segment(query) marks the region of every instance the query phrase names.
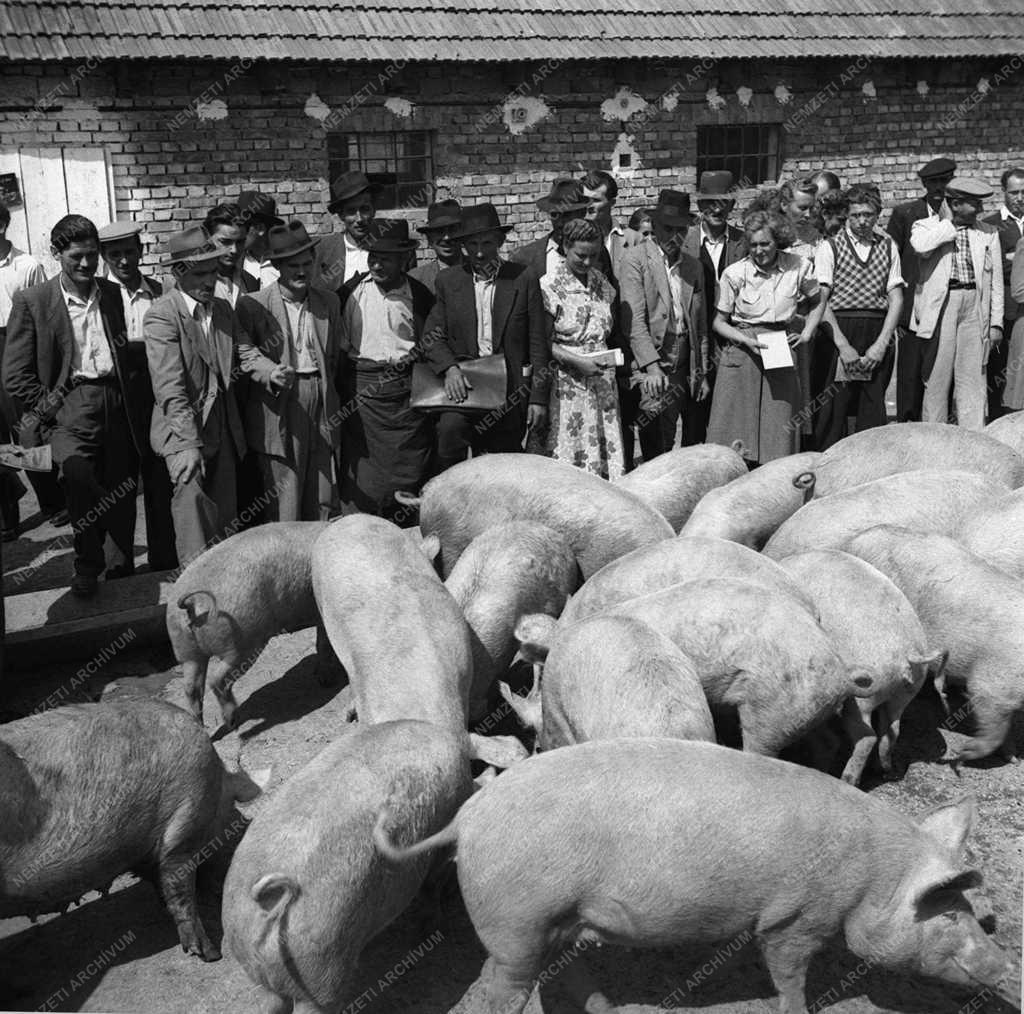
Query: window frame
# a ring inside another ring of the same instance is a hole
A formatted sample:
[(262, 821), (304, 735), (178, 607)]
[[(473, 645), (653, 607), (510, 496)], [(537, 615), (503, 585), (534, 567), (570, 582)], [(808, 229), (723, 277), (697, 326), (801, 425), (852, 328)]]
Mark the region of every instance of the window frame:
[[(697, 178), (705, 171), (726, 170), (732, 172), (738, 187), (747, 188), (778, 180), (784, 163), (783, 142), (783, 122), (748, 122), (739, 123), (710, 123), (697, 125), (695, 158)], [(759, 165), (756, 180), (749, 171), (755, 161)], [(750, 145), (751, 132), (756, 132), (757, 142)]]
[[(332, 180), (346, 171), (363, 171), (371, 183), (379, 184), (381, 189), (373, 201), (377, 211), (419, 210), (427, 208), (434, 198), (434, 156), (436, 132), (429, 130), (368, 130), (355, 132), (333, 131), (328, 133), (327, 144), (328, 171)], [(421, 150), (410, 153), (403, 151), (411, 138), (416, 138)], [(403, 169), (413, 165), (420, 166), (420, 173), (403, 173)]]

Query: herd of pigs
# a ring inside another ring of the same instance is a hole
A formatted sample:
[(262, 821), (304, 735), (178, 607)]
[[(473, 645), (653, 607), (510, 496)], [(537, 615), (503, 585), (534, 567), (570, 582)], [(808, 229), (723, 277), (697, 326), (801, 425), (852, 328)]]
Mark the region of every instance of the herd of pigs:
[[(916, 822), (856, 786), (873, 755), (891, 778), (902, 712), (929, 678), (940, 695), (965, 692), (975, 733), (951, 760), (976, 760), (1001, 750), (1012, 762), (1012, 719), (1024, 704), (1024, 412), (974, 432), (938, 424), (900, 424), (852, 435), (826, 452), (793, 455), (750, 472), (733, 448), (707, 445), (667, 453), (613, 484), (542, 456), (497, 453), (465, 462), (432, 479), (408, 508), (420, 510), (416, 530), (360, 514), (327, 523), (271, 524), (232, 536), (191, 563), (178, 579), (166, 622), (193, 713), (154, 700), (58, 707), (0, 727), (0, 917), (54, 911), (130, 869), (154, 880), (185, 948), (207, 961), (221, 957), (197, 915), (194, 856), (258, 788), (242, 768), (226, 770), (202, 724), (207, 679), (228, 728), (237, 716), (232, 686), (274, 635), (317, 625), (325, 678), (344, 667), (356, 723), (264, 801), (233, 856), (223, 892), (224, 941), (253, 981), (264, 1012), (337, 1012), (354, 995), (357, 963), (364, 945), (438, 880), (454, 852), (462, 898), (489, 959), (467, 997), (471, 1012), (519, 1014), (550, 957), (583, 942), (673, 948), (755, 933), (785, 1014), (805, 1014), (805, 976), (812, 957), (834, 935), (872, 963), (974, 989), (1004, 987), (1012, 964), (983, 931), (964, 892), (981, 880), (965, 863), (965, 845), (978, 814), (972, 798), (952, 801)], [(574, 961), (573, 988), (589, 1012), (614, 1011)], [(813, 758), (845, 761), (841, 779), (777, 756), (791, 746)], [(485, 733), (511, 706), (524, 730), (521, 737)]]

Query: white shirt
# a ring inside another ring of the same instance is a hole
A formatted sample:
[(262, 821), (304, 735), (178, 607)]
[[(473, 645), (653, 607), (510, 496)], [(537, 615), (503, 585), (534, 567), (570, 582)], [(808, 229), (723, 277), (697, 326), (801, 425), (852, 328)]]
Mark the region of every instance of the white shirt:
[[(815, 272), (819, 285), (833, 286), (835, 263), (831, 243), (824, 241), (817, 246), (814, 262)], [(894, 240), (886, 234), (876, 231), (876, 236), (885, 236), (889, 243), (890, 267), (886, 287), (887, 291), (906, 285), (901, 273), (901, 266), (898, 248)], [(846, 225), (844, 229), (862, 263), (870, 256), (872, 244), (859, 240)]]
[(316, 339), (312, 318), (309, 312), (307, 298), (299, 303), (289, 300), (282, 289), (281, 295), (285, 308), (289, 327), (293, 365), (297, 374), (310, 375), (320, 373), (313, 348)]
[(605, 249), (611, 257), (612, 249), (612, 237), (616, 235), (620, 237), (624, 235), (623, 230), (617, 226), (613, 226), (604, 240)]
[(344, 237), (345, 255), (343, 284), (357, 274), (367, 273), (368, 269), (368, 251), (356, 243), (345, 232)]
[(554, 275), (564, 261), (564, 256), (558, 252), (558, 245), (553, 238), (549, 237), (546, 249), (545, 268), (545, 275)]
[(40, 284), (47, 280), (44, 270), (34, 257), (17, 249), (12, 245), (4, 258), (0, 259), (0, 327), (6, 327), (11, 313), (13, 294), (33, 285)]
[(143, 318), (156, 296), (149, 281), (145, 276), (141, 276), (141, 282), (138, 288), (132, 293), (124, 284), (114, 277), (109, 279), (119, 286), (122, 299), (129, 341), (138, 342), (144, 341), (143, 324)]
[(406, 280), (399, 286), (386, 292), (368, 276), (359, 283), (348, 298), (342, 311), (341, 346), (349, 356), (379, 362), (394, 362), (407, 356), (415, 346), (415, 327), (411, 288)]
[(111, 375), (115, 371), (110, 346), (106, 336), (99, 306), (99, 287), (94, 281), (88, 298), (83, 300), (78, 295), (67, 291), (61, 279), (60, 286), (72, 325), (74, 336), (71, 365), (71, 377), (93, 379)]
[[(1024, 235), (1024, 217), (1018, 217), (1012, 214), (1004, 204), (1000, 209), (1001, 220), (1004, 222), (1011, 219), (1016, 223), (1021, 234)], [(2, 262), (0, 262), (0, 269), (2, 269)]]
[(721, 260), (724, 255), (728, 226), (717, 239), (709, 235), (705, 230), (703, 225), (701, 225), (701, 241), (703, 248), (707, 251), (715, 270), (716, 277), (720, 275), (721, 267)]
[(216, 281), (214, 297), (226, 300), (234, 308), (241, 295), (246, 294), (241, 282), (242, 270), (238, 269), (230, 279), (219, 274)]
[(279, 272), (272, 264), (269, 260), (257, 261), (254, 257), (246, 256), (243, 263), (243, 269), (259, 280), (261, 288), (265, 288), (279, 279)]
[(669, 263), (668, 256), (660, 246), (658, 248), (664, 262), (669, 283), (673, 306), (673, 319), (674, 333), (686, 333), (686, 318), (684, 313), (682, 293), (683, 283), (678, 258), (673, 264)]
[(477, 323), (477, 340), (479, 357), (493, 355), (493, 302), (496, 287), (495, 283), (496, 275), (489, 280), (474, 276), (475, 307)]

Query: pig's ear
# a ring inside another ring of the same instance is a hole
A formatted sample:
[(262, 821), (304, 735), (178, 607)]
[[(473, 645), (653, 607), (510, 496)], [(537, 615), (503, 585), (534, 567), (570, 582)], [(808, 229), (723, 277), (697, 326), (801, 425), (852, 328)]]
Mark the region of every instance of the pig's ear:
[(912, 901), (916, 908), (921, 909), (933, 904), (940, 904), (941, 900), (938, 895), (953, 892), (961, 892), (981, 886), (983, 879), (981, 872), (973, 870), (956, 870), (943, 873), (937, 872), (926, 878), (920, 879), (914, 886), (912, 893)]
[(919, 822), (920, 828), (950, 852), (957, 862), (962, 857), (965, 845), (977, 821), (977, 802), (974, 796), (968, 795), (956, 803), (938, 808), (925, 815)]
[(435, 534), (422, 537), (420, 544), (421, 550), (430, 562), (434, 562), (440, 551), (441, 546), (439, 537)]

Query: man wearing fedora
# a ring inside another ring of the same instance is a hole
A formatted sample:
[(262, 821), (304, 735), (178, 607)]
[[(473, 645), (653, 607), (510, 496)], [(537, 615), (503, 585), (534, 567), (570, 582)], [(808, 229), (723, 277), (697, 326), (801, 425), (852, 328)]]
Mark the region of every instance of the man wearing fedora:
[[(191, 227), (172, 236), (166, 247), (168, 264), (177, 286), (156, 300), (144, 318), (144, 334), (155, 402), (151, 430), (152, 448), (165, 459), (173, 488), (172, 506), (178, 559), (183, 567), (217, 539), (227, 535), (236, 522), (237, 504), (236, 473), (246, 448), (243, 428), (235, 395), (235, 382), (239, 372), (238, 346), (245, 340), (235, 314), (227, 302), (214, 297), (222, 248), (216, 245), (202, 227)], [(263, 371), (275, 387), (283, 387), (287, 380), (282, 366)], [(255, 350), (248, 368), (256, 369)]]
[(267, 235), (270, 228), (284, 225), (283, 220), (277, 216), (276, 201), (270, 196), (257, 191), (242, 191), (236, 202), (246, 227), (244, 270), (257, 279), (261, 288), (271, 284), (278, 279), (278, 271), (267, 256)]
[(1001, 247), (996, 227), (977, 220), (985, 198), (992, 196), (992, 188), (980, 178), (961, 176), (951, 179), (944, 192), (952, 219), (931, 216), (915, 221), (911, 231), (911, 244), (921, 261), (910, 326), (918, 340), (935, 344), (933, 364), (925, 381), (922, 420), (926, 422), (949, 422), (949, 392), (953, 389), (958, 424), (974, 431), (984, 428), (987, 399), (985, 364), (989, 348), (1002, 341), (1004, 301)]
[[(511, 262), (524, 264), (531, 267), (538, 281), (548, 273), (555, 271), (564, 258), (561, 247), (563, 229), (566, 222), (586, 216), (590, 203), (584, 195), (581, 183), (571, 178), (555, 179), (549, 195), (537, 201), (537, 208), (550, 216), (551, 230), (547, 235), (512, 250), (508, 257)], [(607, 274), (607, 263), (599, 263), (597, 267)]]
[[(263, 519), (267, 521), (324, 521), (337, 512), (337, 466), (335, 450), (339, 438), (340, 404), (337, 385), (340, 360), (340, 306), (335, 294), (311, 287), (316, 240), (310, 238), (301, 222), (295, 220), (268, 229), (266, 257), (280, 274), (277, 281), (240, 299), (235, 311), (247, 341), (239, 348), (242, 368), (255, 382), (248, 385), (242, 408), (246, 442), (257, 463), (265, 506)], [(283, 383), (272, 383), (274, 370)]]
[(140, 266), (143, 248), (140, 236), (142, 225), (129, 221), (116, 221), (99, 229), (100, 252), (108, 271), (108, 277), (119, 289), (126, 321), (128, 358), (134, 387), (137, 391), (140, 446), (140, 468), (146, 524), (147, 559), (151, 570), (171, 570), (177, 566), (171, 505), (172, 488), (164, 459), (153, 451), (148, 437), (154, 402), (145, 346), (143, 322), (146, 313), (163, 290), (159, 281), (141, 273)]
[(343, 433), (342, 505), (345, 513), (356, 510), (392, 518), (399, 514), (395, 491), (417, 492), (427, 476), (433, 445), (433, 420), (410, 408), (412, 362), (422, 359), (422, 336), (435, 299), (426, 286), (408, 276), (405, 268), (409, 254), (417, 245), (405, 220), (374, 218), (367, 237), (368, 272), (349, 281), (339, 293), (342, 301), (342, 349), (347, 358), (344, 389), (346, 418)]
[(446, 200), (429, 205), (427, 223), (418, 229), (426, 238), (428, 246), (432, 249), (436, 259), (416, 267), (409, 272), (409, 277), (425, 285), (433, 295), (437, 274), (447, 268), (456, 266), (464, 262), (460, 245), (454, 237), (460, 225), (461, 206), (457, 200)]
[(680, 191), (662, 190), (652, 216), (654, 242), (642, 243), (626, 252), (620, 282), (623, 333), (629, 335), (641, 390), (639, 426), (641, 448), (645, 462), (673, 448), (676, 427), (682, 414), (684, 421), (683, 444), (686, 440), (685, 416), (708, 396), (708, 337), (703, 268), (698, 260), (682, 251), (687, 232), (692, 222), (689, 195)]
[(907, 297), (904, 301), (897, 347), (897, 421), (921, 421), (925, 381), (932, 367), (937, 344), (916, 335), (911, 328), (911, 317), (914, 301), (912, 297), (918, 283), (920, 262), (911, 242), (911, 230), (916, 221), (951, 216), (945, 197), (945, 188), (955, 173), (956, 164), (953, 159), (942, 157), (930, 160), (919, 169), (918, 176), (926, 192), (923, 196), (893, 208), (886, 230), (896, 243), (901, 255), (901, 273), (906, 285)]
[(466, 255), (466, 263), (441, 272), (436, 278), (436, 301), (427, 321), (423, 342), (426, 359), (437, 375), (443, 377), (446, 394), (456, 406), (467, 398), (467, 385), (458, 362), (498, 354), (504, 355), (508, 381), (508, 399), (500, 412), (485, 422), (457, 410), (437, 414), (436, 473), (465, 459), (470, 449), (475, 453), (520, 451), (527, 429), (542, 428), (546, 421), (551, 378), (548, 367), (550, 357), (538, 278), (525, 264), (502, 261), (499, 252), (511, 227), (502, 224), (492, 203), (463, 208), (458, 239)]
[[(696, 197), (700, 224), (688, 230), (682, 248), (683, 252), (699, 261), (704, 272), (705, 314), (709, 335), (715, 310), (715, 293), (724, 268), (746, 257), (747, 249), (744, 231), (729, 224), (729, 218), (736, 204), (736, 191), (733, 174), (728, 170), (701, 172)], [(691, 411), (683, 414), (684, 445), (699, 444), (705, 440), (714, 381), (714, 365), (712, 361), (708, 373), (709, 396), (691, 406)]]
[[(99, 260), (99, 238), (95, 224), (81, 215), (67, 215), (55, 224), (51, 233), (51, 253), (60, 263), (59, 276), (14, 294), (3, 361), (3, 383), (20, 415), (20, 442), (30, 448), (48, 443), (59, 469), (74, 533), (74, 573), (70, 591), (79, 597), (92, 597), (105, 568), (108, 580), (134, 572), (135, 506), (140, 448), (144, 435), (137, 432), (139, 399), (131, 368), (122, 300), (117, 285), (96, 277)], [(103, 541), (109, 534), (117, 556), (107, 569)]]
[(380, 185), (369, 181), (365, 174), (359, 171), (346, 171), (331, 183), (331, 198), (327, 211), (336, 215), (342, 226), (342, 231), (321, 237), (316, 249), (314, 285), (334, 292), (351, 278), (368, 270), (366, 240), (369, 234), (369, 225), (375, 215), (374, 199), (381, 190)]

